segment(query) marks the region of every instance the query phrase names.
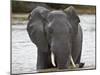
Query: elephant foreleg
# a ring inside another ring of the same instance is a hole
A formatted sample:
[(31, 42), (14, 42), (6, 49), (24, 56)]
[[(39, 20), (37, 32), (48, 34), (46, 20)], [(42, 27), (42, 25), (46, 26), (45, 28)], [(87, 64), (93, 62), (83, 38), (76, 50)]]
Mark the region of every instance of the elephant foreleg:
[(45, 52), (38, 51), (37, 60), (37, 69), (40, 70), (38, 69), (43, 69), (52, 68), (53, 66), (51, 60), (51, 53), (47, 52), (49, 53)]

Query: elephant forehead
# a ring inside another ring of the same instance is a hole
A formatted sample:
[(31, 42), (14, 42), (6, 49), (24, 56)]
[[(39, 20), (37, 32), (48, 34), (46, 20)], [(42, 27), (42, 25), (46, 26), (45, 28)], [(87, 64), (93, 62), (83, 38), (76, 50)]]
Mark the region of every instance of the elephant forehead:
[(60, 22), (63, 21), (63, 23), (66, 19), (66, 14), (62, 11), (52, 11), (48, 14), (47, 18), (49, 22), (56, 21)]
[(63, 11), (59, 10), (54, 10), (56, 11), (51, 11), (48, 16), (56, 16), (54, 17), (59, 16), (61, 17), (61, 16), (65, 17), (66, 15)]

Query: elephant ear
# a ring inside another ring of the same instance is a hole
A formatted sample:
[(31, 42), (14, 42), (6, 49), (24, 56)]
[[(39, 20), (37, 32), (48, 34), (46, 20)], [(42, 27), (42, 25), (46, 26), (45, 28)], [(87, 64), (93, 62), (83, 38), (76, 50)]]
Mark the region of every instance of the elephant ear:
[(39, 7), (34, 8), (31, 13), (30, 13), (28, 18), (29, 18), (28, 24), (27, 27), (27, 31), (32, 42), (36, 44), (37, 46), (38, 47), (45, 51), (47, 51), (48, 48), (47, 43), (48, 43), (46, 39), (45, 33), (45, 29), (46, 21), (45, 22), (46, 18), (47, 14), (48, 14), (49, 10), (43, 7), (37, 6)]
[(76, 12), (74, 7), (72, 6), (69, 7), (65, 9), (64, 10), (66, 14), (67, 18), (69, 21), (69, 22), (72, 26), (75, 33), (77, 33), (78, 29), (78, 25), (80, 21), (79, 16), (78, 18), (77, 12)]

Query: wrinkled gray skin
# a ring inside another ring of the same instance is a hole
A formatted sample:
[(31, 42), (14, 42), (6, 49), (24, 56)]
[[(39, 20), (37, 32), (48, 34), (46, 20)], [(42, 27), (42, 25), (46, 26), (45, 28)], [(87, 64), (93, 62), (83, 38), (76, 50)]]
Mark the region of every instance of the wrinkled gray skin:
[(38, 52), (37, 59), (37, 69), (45, 69), (55, 67), (52, 65), (51, 58), (51, 53), (55, 54), (54, 55), (54, 58), (56, 66), (54, 66), (60, 69), (67, 69), (70, 64), (71, 64), (69, 56), (72, 55), (73, 59), (75, 63), (76, 64), (80, 64), (81, 55), (82, 47), (82, 30), (79, 24), (80, 21), (75, 10), (72, 6), (70, 7), (69, 7), (63, 11), (59, 10), (55, 10), (51, 11), (43, 7), (42, 7), (39, 6), (34, 9), (33, 10), (29, 16), (29, 20), (27, 28), (28, 33), (31, 40), (36, 45), (38, 49), (37, 54)]

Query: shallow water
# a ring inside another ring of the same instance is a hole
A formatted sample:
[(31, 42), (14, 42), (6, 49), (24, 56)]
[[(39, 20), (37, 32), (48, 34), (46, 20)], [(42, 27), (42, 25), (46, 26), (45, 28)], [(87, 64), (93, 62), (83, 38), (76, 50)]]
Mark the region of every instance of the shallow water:
[[(27, 24), (23, 25), (15, 24), (17, 25), (12, 25), (12, 73), (32, 73), (36, 72), (36, 65), (37, 53), (37, 49), (36, 47), (31, 41), (26, 30), (26, 25)], [(83, 31), (83, 43), (82, 54), (81, 61), (84, 62), (85, 62), (85, 67), (91, 68), (89, 67), (95, 68), (95, 15), (81, 15), (79, 16), (81, 20), (80, 26), (81, 24)]]

